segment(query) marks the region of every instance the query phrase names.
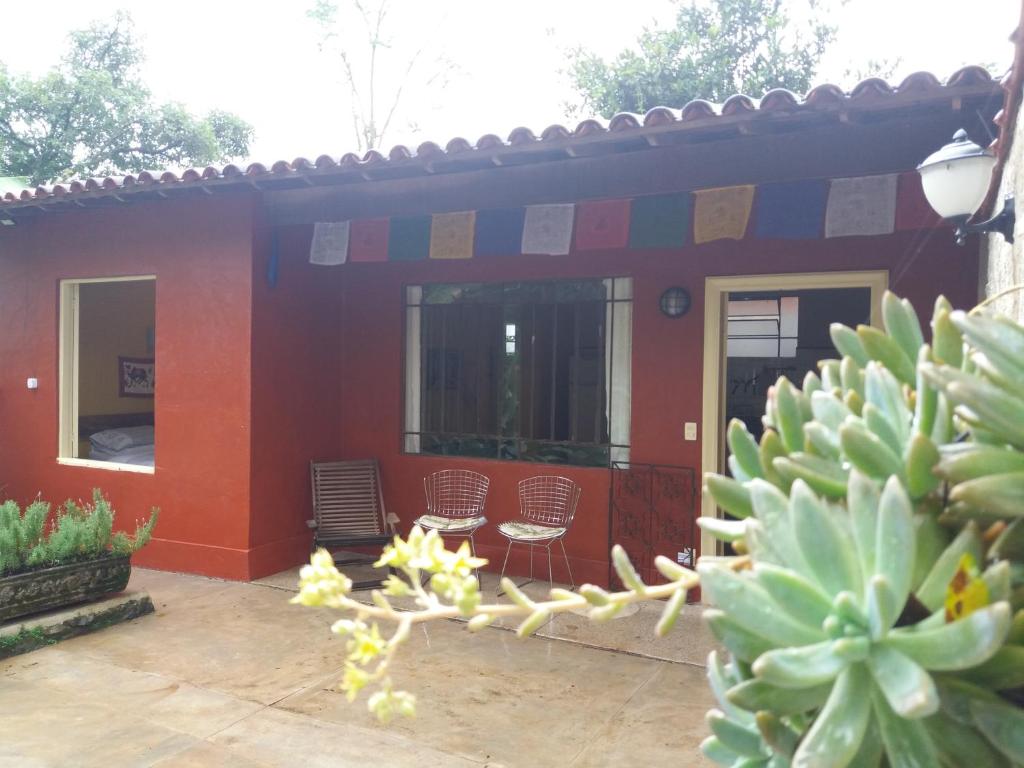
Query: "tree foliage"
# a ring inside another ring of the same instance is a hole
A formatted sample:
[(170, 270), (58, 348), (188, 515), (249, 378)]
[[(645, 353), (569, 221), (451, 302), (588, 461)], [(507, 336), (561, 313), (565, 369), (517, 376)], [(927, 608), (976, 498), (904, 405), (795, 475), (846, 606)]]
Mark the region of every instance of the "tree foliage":
[(712, 0), (705, 2), (677, 0), (678, 8), (673, 28), (647, 28), (638, 39), (635, 49), (624, 50), (611, 61), (579, 48), (570, 53), (569, 76), (582, 101), (574, 110), (610, 116), (619, 111), (643, 112), (658, 105), (678, 107), (697, 97), (719, 102), (738, 92), (756, 96), (778, 86), (800, 92), (808, 90), (823, 53), (835, 37), (836, 28), (827, 22), (827, 8), (818, 0), (807, 0), (796, 19), (793, 3), (780, 0)]
[(40, 78), (14, 74), (0, 61), (0, 176), (24, 176), (34, 185), (68, 177), (132, 172), (160, 167), (196, 165), (227, 161), (247, 154), (253, 128), (233, 114), (217, 110), (199, 118), (178, 102), (157, 103), (141, 80), (139, 70), (144, 57), (129, 16), (122, 13), (110, 20), (70, 33), (66, 52), (57, 66)]

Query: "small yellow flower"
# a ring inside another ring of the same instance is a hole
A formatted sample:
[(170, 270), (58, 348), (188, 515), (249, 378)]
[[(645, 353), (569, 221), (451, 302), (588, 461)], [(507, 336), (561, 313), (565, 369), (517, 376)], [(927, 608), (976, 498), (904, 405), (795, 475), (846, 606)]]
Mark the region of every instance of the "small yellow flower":
[(354, 632), (349, 643), (349, 659), (355, 663), (365, 664), (377, 657), (387, 647), (387, 641), (380, 636), (378, 625), (375, 623), (370, 626), (369, 632), (359, 628)]

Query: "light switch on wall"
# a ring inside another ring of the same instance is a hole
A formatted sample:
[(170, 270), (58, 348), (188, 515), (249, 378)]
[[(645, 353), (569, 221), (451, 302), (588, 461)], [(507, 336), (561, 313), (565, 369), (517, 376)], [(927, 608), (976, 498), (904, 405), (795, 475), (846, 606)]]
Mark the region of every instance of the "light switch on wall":
[(38, 388), (38, 379), (33, 377), (31, 378), (27, 378), (26, 385), (29, 390), (34, 390)]
[(697, 422), (686, 422), (684, 425), (684, 439), (687, 441), (697, 441)]

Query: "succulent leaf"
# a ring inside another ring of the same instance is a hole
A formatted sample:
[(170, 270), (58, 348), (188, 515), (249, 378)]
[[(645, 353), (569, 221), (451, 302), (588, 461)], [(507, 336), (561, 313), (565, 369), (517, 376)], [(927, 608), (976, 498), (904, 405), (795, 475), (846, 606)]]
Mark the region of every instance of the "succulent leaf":
[(897, 614), (901, 611), (908, 595), (912, 578), (916, 541), (912, 511), (909, 500), (899, 480), (892, 476), (884, 486), (879, 502), (875, 546), (875, 573), (885, 579), (896, 601), (895, 608)]
[(871, 359), (882, 364), (898, 379), (903, 383), (914, 386), (916, 375), (914, 364), (916, 360), (916, 352), (913, 359), (892, 339), (880, 330), (870, 326), (860, 325), (857, 329), (857, 334)]
[(729, 424), (727, 434), (727, 440), (732, 456), (743, 471), (750, 479), (763, 476), (763, 472), (761, 468), (758, 446), (742, 421), (738, 419), (732, 419)]
[(840, 498), (845, 496), (847, 488), (847, 472), (835, 461), (801, 452), (796, 452), (784, 457), (778, 457), (772, 462), (776, 472), (784, 479), (792, 483), (799, 479), (805, 482), (818, 493), (833, 498)]
[(973, 699), (970, 705), (974, 721), (990, 742), (1015, 763), (1024, 763), (1024, 710), (999, 700)]
[(802, 740), (793, 758), (793, 768), (843, 768), (849, 764), (857, 753), (867, 727), (870, 709), (869, 689), (870, 680), (863, 664), (856, 664), (848, 667), (841, 673), (825, 705)]
[(865, 367), (870, 359), (860, 339), (854, 330), (840, 323), (832, 323), (829, 328), (830, 338), (837, 351), (843, 356), (848, 356), (861, 367)]
[(902, 718), (915, 719), (934, 714), (939, 708), (939, 697), (932, 679), (922, 666), (908, 656), (886, 644), (873, 645), (868, 663), (873, 676), (875, 684), (884, 696), (892, 710)]
[(757, 563), (753, 570), (754, 576), (757, 580), (776, 601), (786, 605), (794, 617), (813, 627), (819, 627), (832, 610), (832, 603), (821, 589), (791, 569), (767, 563)]
[(833, 687), (832, 682), (812, 687), (799, 689), (784, 689), (773, 685), (764, 680), (754, 678), (739, 683), (728, 690), (726, 694), (728, 701), (745, 710), (752, 712), (763, 710), (769, 710), (781, 716), (801, 714), (817, 708), (824, 704)]
[(862, 578), (855, 555), (847, 545), (849, 532), (842, 524), (842, 518), (821, 502), (805, 483), (798, 481), (793, 484), (791, 497), (792, 523), (797, 541), (804, 560), (826, 593), (833, 596), (847, 590), (860, 593), (862, 589)]
[(935, 628), (924, 630), (909, 628), (893, 630), (881, 643), (911, 658), (926, 669), (940, 671), (962, 670), (978, 665), (990, 658), (1004, 642), (1010, 628), (1010, 610), (1008, 602), (999, 602), (976, 611), (962, 618)]
[(845, 455), (855, 467), (871, 477), (884, 480), (893, 475), (902, 476), (904, 472), (903, 460), (881, 440), (869, 431), (860, 420), (850, 417), (840, 429), (840, 445)]
[(891, 291), (886, 291), (883, 296), (882, 305), (883, 321), (887, 332), (911, 360), (916, 360), (920, 348), (924, 342), (923, 336), (917, 314), (908, 301), (899, 299)]
[(812, 644), (824, 639), (823, 633), (800, 622), (791, 616), (787, 607), (781, 605), (772, 598), (767, 591), (750, 576), (736, 573), (729, 568), (718, 565), (706, 565), (698, 564), (702, 587), (714, 605), (727, 609), (730, 620), (749, 632), (762, 637), (774, 644), (784, 646)]
[(951, 489), (949, 497), (952, 502), (962, 502), (972, 507), (987, 511), (997, 516), (1011, 518), (1024, 518), (1024, 471), (1001, 474), (995, 474), (977, 478), (959, 483)]
[[(779, 688), (809, 688), (819, 686), (835, 679), (850, 663), (850, 657), (867, 651), (868, 641), (863, 638), (824, 641), (820, 643), (800, 647), (776, 649), (762, 654), (754, 663), (752, 668), (755, 675), (760, 679)], [(852, 641), (858, 648), (848, 647)]]

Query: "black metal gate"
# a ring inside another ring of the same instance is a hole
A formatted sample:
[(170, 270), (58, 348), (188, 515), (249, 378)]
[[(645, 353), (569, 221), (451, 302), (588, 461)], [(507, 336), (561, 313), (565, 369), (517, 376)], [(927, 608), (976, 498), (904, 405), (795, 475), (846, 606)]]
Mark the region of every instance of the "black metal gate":
[[(696, 512), (697, 491), (695, 470), (689, 467), (612, 461), (609, 500), (610, 530), (610, 545), (617, 543), (623, 547), (646, 583), (653, 584), (665, 581), (653, 564), (656, 555), (663, 555), (687, 567), (694, 567), (699, 543), (697, 539)], [(621, 588), (621, 582), (610, 564), (609, 581), (616, 588)]]

